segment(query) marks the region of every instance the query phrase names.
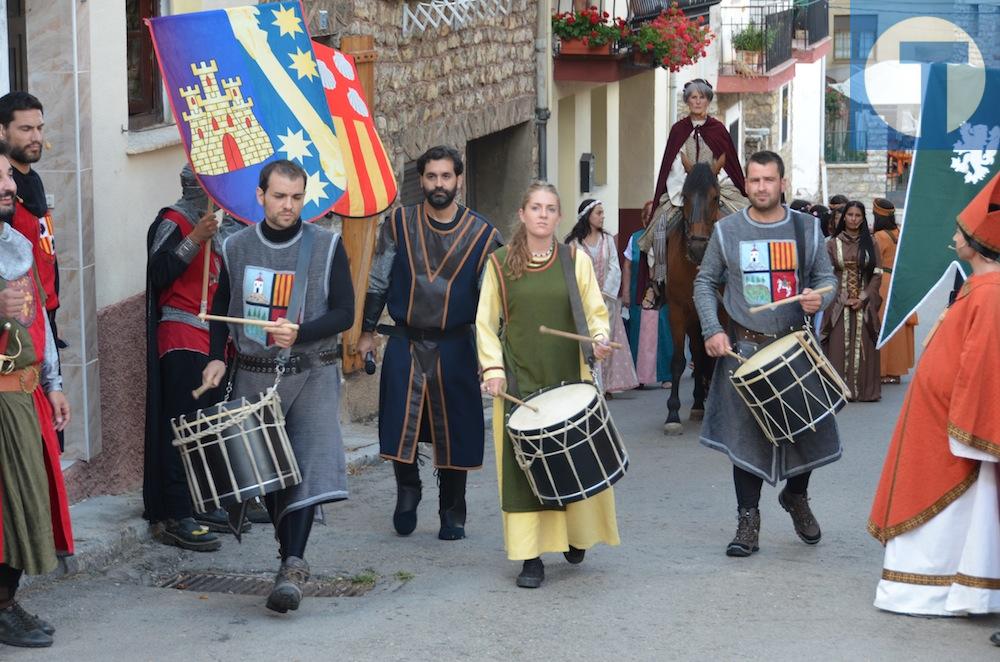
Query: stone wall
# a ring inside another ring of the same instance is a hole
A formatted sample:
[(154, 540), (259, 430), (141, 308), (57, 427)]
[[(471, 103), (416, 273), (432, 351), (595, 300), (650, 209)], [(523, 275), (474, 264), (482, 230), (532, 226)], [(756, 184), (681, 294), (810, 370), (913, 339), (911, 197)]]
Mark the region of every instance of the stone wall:
[(886, 171), (887, 155), (885, 150), (871, 150), (866, 153), (867, 159), (865, 163), (838, 164), (827, 164), (828, 192), (830, 196), (842, 194), (853, 200), (859, 200), (865, 204), (866, 208), (870, 208), (872, 200), (877, 197), (884, 197), (886, 193)]
[[(101, 309), (97, 314), (97, 342), (100, 365), (100, 415), (102, 422), (102, 450), (89, 462), (78, 460), (64, 473), (70, 503), (101, 494), (118, 494), (139, 488), (142, 478), (145, 413), (146, 357), (144, 295), (140, 294)], [(80, 415), (78, 402), (71, 401), (74, 416)]]
[[(747, 158), (756, 151), (765, 150), (776, 151), (784, 160), (786, 180), (792, 173), (792, 148), (791, 121), (788, 122), (788, 133), (784, 145), (779, 148), (781, 125), (780, 105), (781, 101), (781, 88), (772, 92), (758, 93), (746, 93), (741, 95), (742, 107), (742, 119), (744, 131), (744, 153)], [(768, 129), (768, 134), (757, 141), (754, 129)]]
[(464, 151), (466, 142), (532, 119), (535, 103), (534, 35), (538, 9), (537, 4), (528, 0), (513, 0), (510, 13), (505, 16), (473, 19), (471, 24), (456, 30), (447, 27), (433, 28), (404, 36), (402, 30), (402, 3), (397, 0), (355, 0), (351, 19), (343, 34), (374, 35), (378, 57), (376, 68), (376, 120), (378, 131), (389, 152), (397, 175), (402, 173), (405, 162), (415, 159), (430, 146), (445, 143)]

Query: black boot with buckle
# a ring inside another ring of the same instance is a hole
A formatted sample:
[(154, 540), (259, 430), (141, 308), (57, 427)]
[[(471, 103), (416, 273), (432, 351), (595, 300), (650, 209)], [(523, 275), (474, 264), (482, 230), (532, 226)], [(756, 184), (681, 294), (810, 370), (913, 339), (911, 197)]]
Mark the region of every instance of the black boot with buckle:
[(812, 545), (817, 544), (821, 538), (821, 529), (810, 508), (807, 494), (796, 494), (789, 491), (786, 486), (779, 494), (779, 502), (783, 509), (790, 514), (795, 532), (803, 542)]
[(393, 525), (398, 534), (404, 536), (410, 535), (415, 529), (417, 524), (417, 508), (422, 496), (422, 486), (417, 462), (405, 463), (394, 460), (392, 461), (397, 487), (397, 501), (393, 517)]
[(760, 525), (760, 514), (758, 508), (748, 508), (738, 507), (738, 526), (736, 535), (727, 547), (726, 555), (733, 557), (747, 557), (760, 549), (758, 545)]
[(441, 526), (437, 537), (442, 540), (454, 541), (465, 538), (466, 504), (465, 498), (467, 478), (467, 472), (463, 470), (438, 469), (439, 485), (439, 513)]

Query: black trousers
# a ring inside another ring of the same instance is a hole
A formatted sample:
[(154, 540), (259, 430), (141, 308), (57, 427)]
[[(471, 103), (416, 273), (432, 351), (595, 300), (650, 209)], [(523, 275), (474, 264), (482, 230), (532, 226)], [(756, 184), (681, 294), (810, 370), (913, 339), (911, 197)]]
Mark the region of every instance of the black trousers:
[[(285, 514), (276, 527), (276, 536), (279, 541), (279, 550), (282, 561), (292, 556), (304, 559), (304, 553), (313, 524), (315, 513), (315, 507), (305, 507)], [(264, 496), (264, 502), (272, 521), (276, 521), (277, 517), (275, 498), (270, 494)]]
[[(757, 508), (759, 504), (763, 479), (733, 464), (733, 476), (738, 505), (741, 508)], [(786, 489), (793, 494), (806, 494), (811, 475), (811, 471), (789, 478), (786, 482)]]
[(13, 602), (23, 571), (12, 567), (6, 564), (0, 563), (0, 609), (8, 607)]
[(173, 433), (169, 420), (183, 414), (191, 414), (199, 408), (218, 402), (221, 389), (212, 389), (196, 402), (190, 393), (202, 384), (202, 372), (209, 361), (207, 356), (194, 351), (176, 350), (167, 353), (160, 359), (161, 393), (162, 410), (156, 462), (147, 463), (147, 471), (154, 471), (156, 475), (146, 477), (147, 498), (151, 501), (147, 514), (152, 521), (171, 519), (181, 519), (193, 516), (193, 508), (185, 474), (178, 450), (172, 446)]

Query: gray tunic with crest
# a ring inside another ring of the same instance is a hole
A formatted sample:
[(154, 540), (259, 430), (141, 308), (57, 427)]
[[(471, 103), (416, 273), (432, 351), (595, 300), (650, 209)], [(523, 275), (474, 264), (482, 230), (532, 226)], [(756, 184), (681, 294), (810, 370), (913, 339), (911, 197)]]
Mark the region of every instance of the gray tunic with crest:
[[(276, 493), (278, 508), (277, 524), (285, 514), (299, 509), (348, 498), (346, 467), (341, 430), (338, 417), (341, 381), (341, 368), (336, 363), (282, 376), (278, 389), (289, 438), (303, 478), (300, 484)], [(229, 316), (270, 319), (286, 315), (301, 239), (306, 231), (314, 234), (302, 315), (303, 322), (318, 318), (328, 311), (328, 289), (330, 273), (339, 235), (304, 222), (301, 232), (288, 242), (279, 245), (263, 238), (259, 224), (246, 228), (228, 238), (223, 245), (223, 255), (230, 282)], [(269, 344), (261, 327), (230, 323), (230, 335), (241, 355), (274, 359), (281, 349)], [(253, 402), (274, 383), (274, 375), (238, 370), (234, 382), (232, 400), (244, 397)], [(336, 349), (339, 335), (294, 345), (294, 353), (314, 356), (321, 352)]]
[[(837, 283), (817, 220), (812, 216), (788, 210), (783, 221), (767, 224), (752, 221), (744, 209), (722, 219), (716, 224), (694, 284), (694, 298), (705, 339), (725, 330), (734, 341), (731, 330), (723, 328), (718, 318), (716, 292), (724, 285), (723, 305), (732, 320), (750, 330), (779, 337), (803, 328), (805, 321), (801, 307), (794, 303), (751, 314), (750, 307), (786, 298), (808, 288), (816, 289)], [(798, 435), (793, 443), (785, 441), (776, 446), (767, 439), (728, 378), (739, 367), (736, 358), (727, 356), (717, 359), (700, 438), (702, 444), (725, 453), (735, 465), (773, 484), (835, 461), (843, 454), (834, 416), (827, 416), (818, 423), (815, 430)], [(742, 341), (734, 344), (737, 352), (746, 357), (758, 350), (758, 344)], [(825, 309), (836, 295), (835, 290), (824, 295), (821, 309)], [(798, 223), (804, 246), (799, 251), (794, 223)], [(803, 264), (798, 264), (800, 254), (804, 255)]]

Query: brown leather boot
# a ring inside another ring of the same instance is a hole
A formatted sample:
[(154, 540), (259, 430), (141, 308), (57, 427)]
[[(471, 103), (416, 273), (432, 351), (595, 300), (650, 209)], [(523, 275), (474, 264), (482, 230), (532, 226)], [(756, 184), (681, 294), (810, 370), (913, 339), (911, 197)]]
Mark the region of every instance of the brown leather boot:
[(729, 544), (726, 551), (726, 556), (737, 557), (747, 557), (760, 549), (758, 545), (760, 525), (760, 514), (758, 508), (738, 508), (738, 527), (735, 537)]
[(802, 541), (811, 545), (817, 544), (821, 538), (821, 529), (808, 504), (809, 500), (807, 494), (796, 494), (789, 492), (786, 487), (779, 495), (779, 502), (783, 509), (791, 515), (792, 520), (795, 531)]
[(302, 596), (302, 590), (309, 578), (310, 574), (309, 564), (299, 557), (289, 556), (283, 561), (275, 579), (274, 585), (266, 603), (267, 608), (282, 613), (298, 609)]

